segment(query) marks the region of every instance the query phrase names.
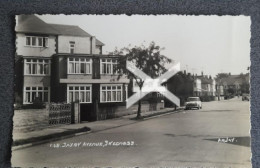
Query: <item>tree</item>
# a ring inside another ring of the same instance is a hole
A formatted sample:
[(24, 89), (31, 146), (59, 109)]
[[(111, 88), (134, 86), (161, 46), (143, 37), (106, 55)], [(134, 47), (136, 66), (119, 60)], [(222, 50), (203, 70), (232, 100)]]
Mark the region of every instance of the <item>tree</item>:
[[(165, 56), (161, 54), (162, 48), (154, 43), (155, 42), (151, 42), (149, 46), (145, 47), (144, 45), (132, 47), (131, 46), (123, 48), (124, 49), (118, 50), (116, 49), (113, 54), (120, 55), (118, 62), (118, 66), (116, 68), (120, 73), (118, 76), (118, 80), (121, 76), (126, 75), (130, 79), (136, 80), (135, 81), (141, 91), (144, 83), (144, 80), (139, 78), (135, 75), (126, 69), (126, 61), (128, 61), (132, 63), (138, 68), (152, 78), (155, 78), (166, 72), (165, 64), (171, 62), (171, 59), (170, 59)], [(137, 118), (141, 118), (141, 100), (138, 100), (138, 105)]]

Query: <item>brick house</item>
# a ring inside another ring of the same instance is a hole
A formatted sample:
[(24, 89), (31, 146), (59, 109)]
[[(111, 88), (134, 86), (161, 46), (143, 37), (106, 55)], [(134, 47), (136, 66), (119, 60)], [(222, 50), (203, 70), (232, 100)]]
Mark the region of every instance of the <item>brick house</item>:
[(52, 24), (47, 23), (34, 15), (20, 15), (17, 17), (16, 36), (16, 45), (15, 84), (15, 102), (25, 105), (31, 105), (36, 99), (42, 102), (64, 102), (69, 103), (77, 101), (80, 103), (81, 115), (81, 121), (97, 120), (98, 113), (113, 113), (120, 108), (125, 108), (125, 101), (128, 96), (128, 88), (129, 80), (125, 77), (118, 79), (114, 67), (117, 63), (118, 56), (114, 55), (103, 55), (102, 52), (103, 43), (77, 26)]

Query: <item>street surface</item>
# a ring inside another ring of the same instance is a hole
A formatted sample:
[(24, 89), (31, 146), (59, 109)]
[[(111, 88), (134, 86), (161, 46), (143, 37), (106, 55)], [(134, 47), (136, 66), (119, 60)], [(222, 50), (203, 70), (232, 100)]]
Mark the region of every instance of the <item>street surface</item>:
[[(251, 156), (250, 141), (250, 122), (249, 101), (241, 101), (241, 97), (230, 100), (226, 100), (209, 102), (203, 102), (201, 110), (187, 110), (177, 113), (163, 116), (116, 128), (94, 133), (86, 134), (67, 139), (13, 151), (12, 155), (12, 166), (26, 167), (30, 166), (35, 167), (51, 166), (66, 167), (64, 166), (99, 167), (109, 166), (116, 167), (131, 167), (135, 166), (146, 167), (204, 167), (237, 168), (251, 168), (250, 160)], [(109, 144), (110, 141), (119, 142)], [(71, 148), (71, 143), (74, 143)]]

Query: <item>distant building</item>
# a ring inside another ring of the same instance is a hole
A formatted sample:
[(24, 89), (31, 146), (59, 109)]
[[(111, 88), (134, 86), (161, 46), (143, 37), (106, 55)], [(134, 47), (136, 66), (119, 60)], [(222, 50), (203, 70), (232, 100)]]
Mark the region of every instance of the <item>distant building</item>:
[(230, 73), (228, 74), (219, 74), (217, 80), (217, 93), (221, 96), (236, 95), (240, 95), (244, 93), (249, 93), (249, 73), (236, 75), (231, 75)]

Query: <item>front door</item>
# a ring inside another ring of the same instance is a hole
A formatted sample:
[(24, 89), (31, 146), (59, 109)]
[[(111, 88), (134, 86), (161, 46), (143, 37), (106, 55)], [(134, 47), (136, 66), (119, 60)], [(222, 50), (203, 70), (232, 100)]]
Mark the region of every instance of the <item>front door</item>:
[(92, 103), (81, 103), (80, 106), (80, 117), (81, 121), (92, 121), (92, 116), (91, 114), (93, 113), (93, 109), (92, 105), (93, 107)]

